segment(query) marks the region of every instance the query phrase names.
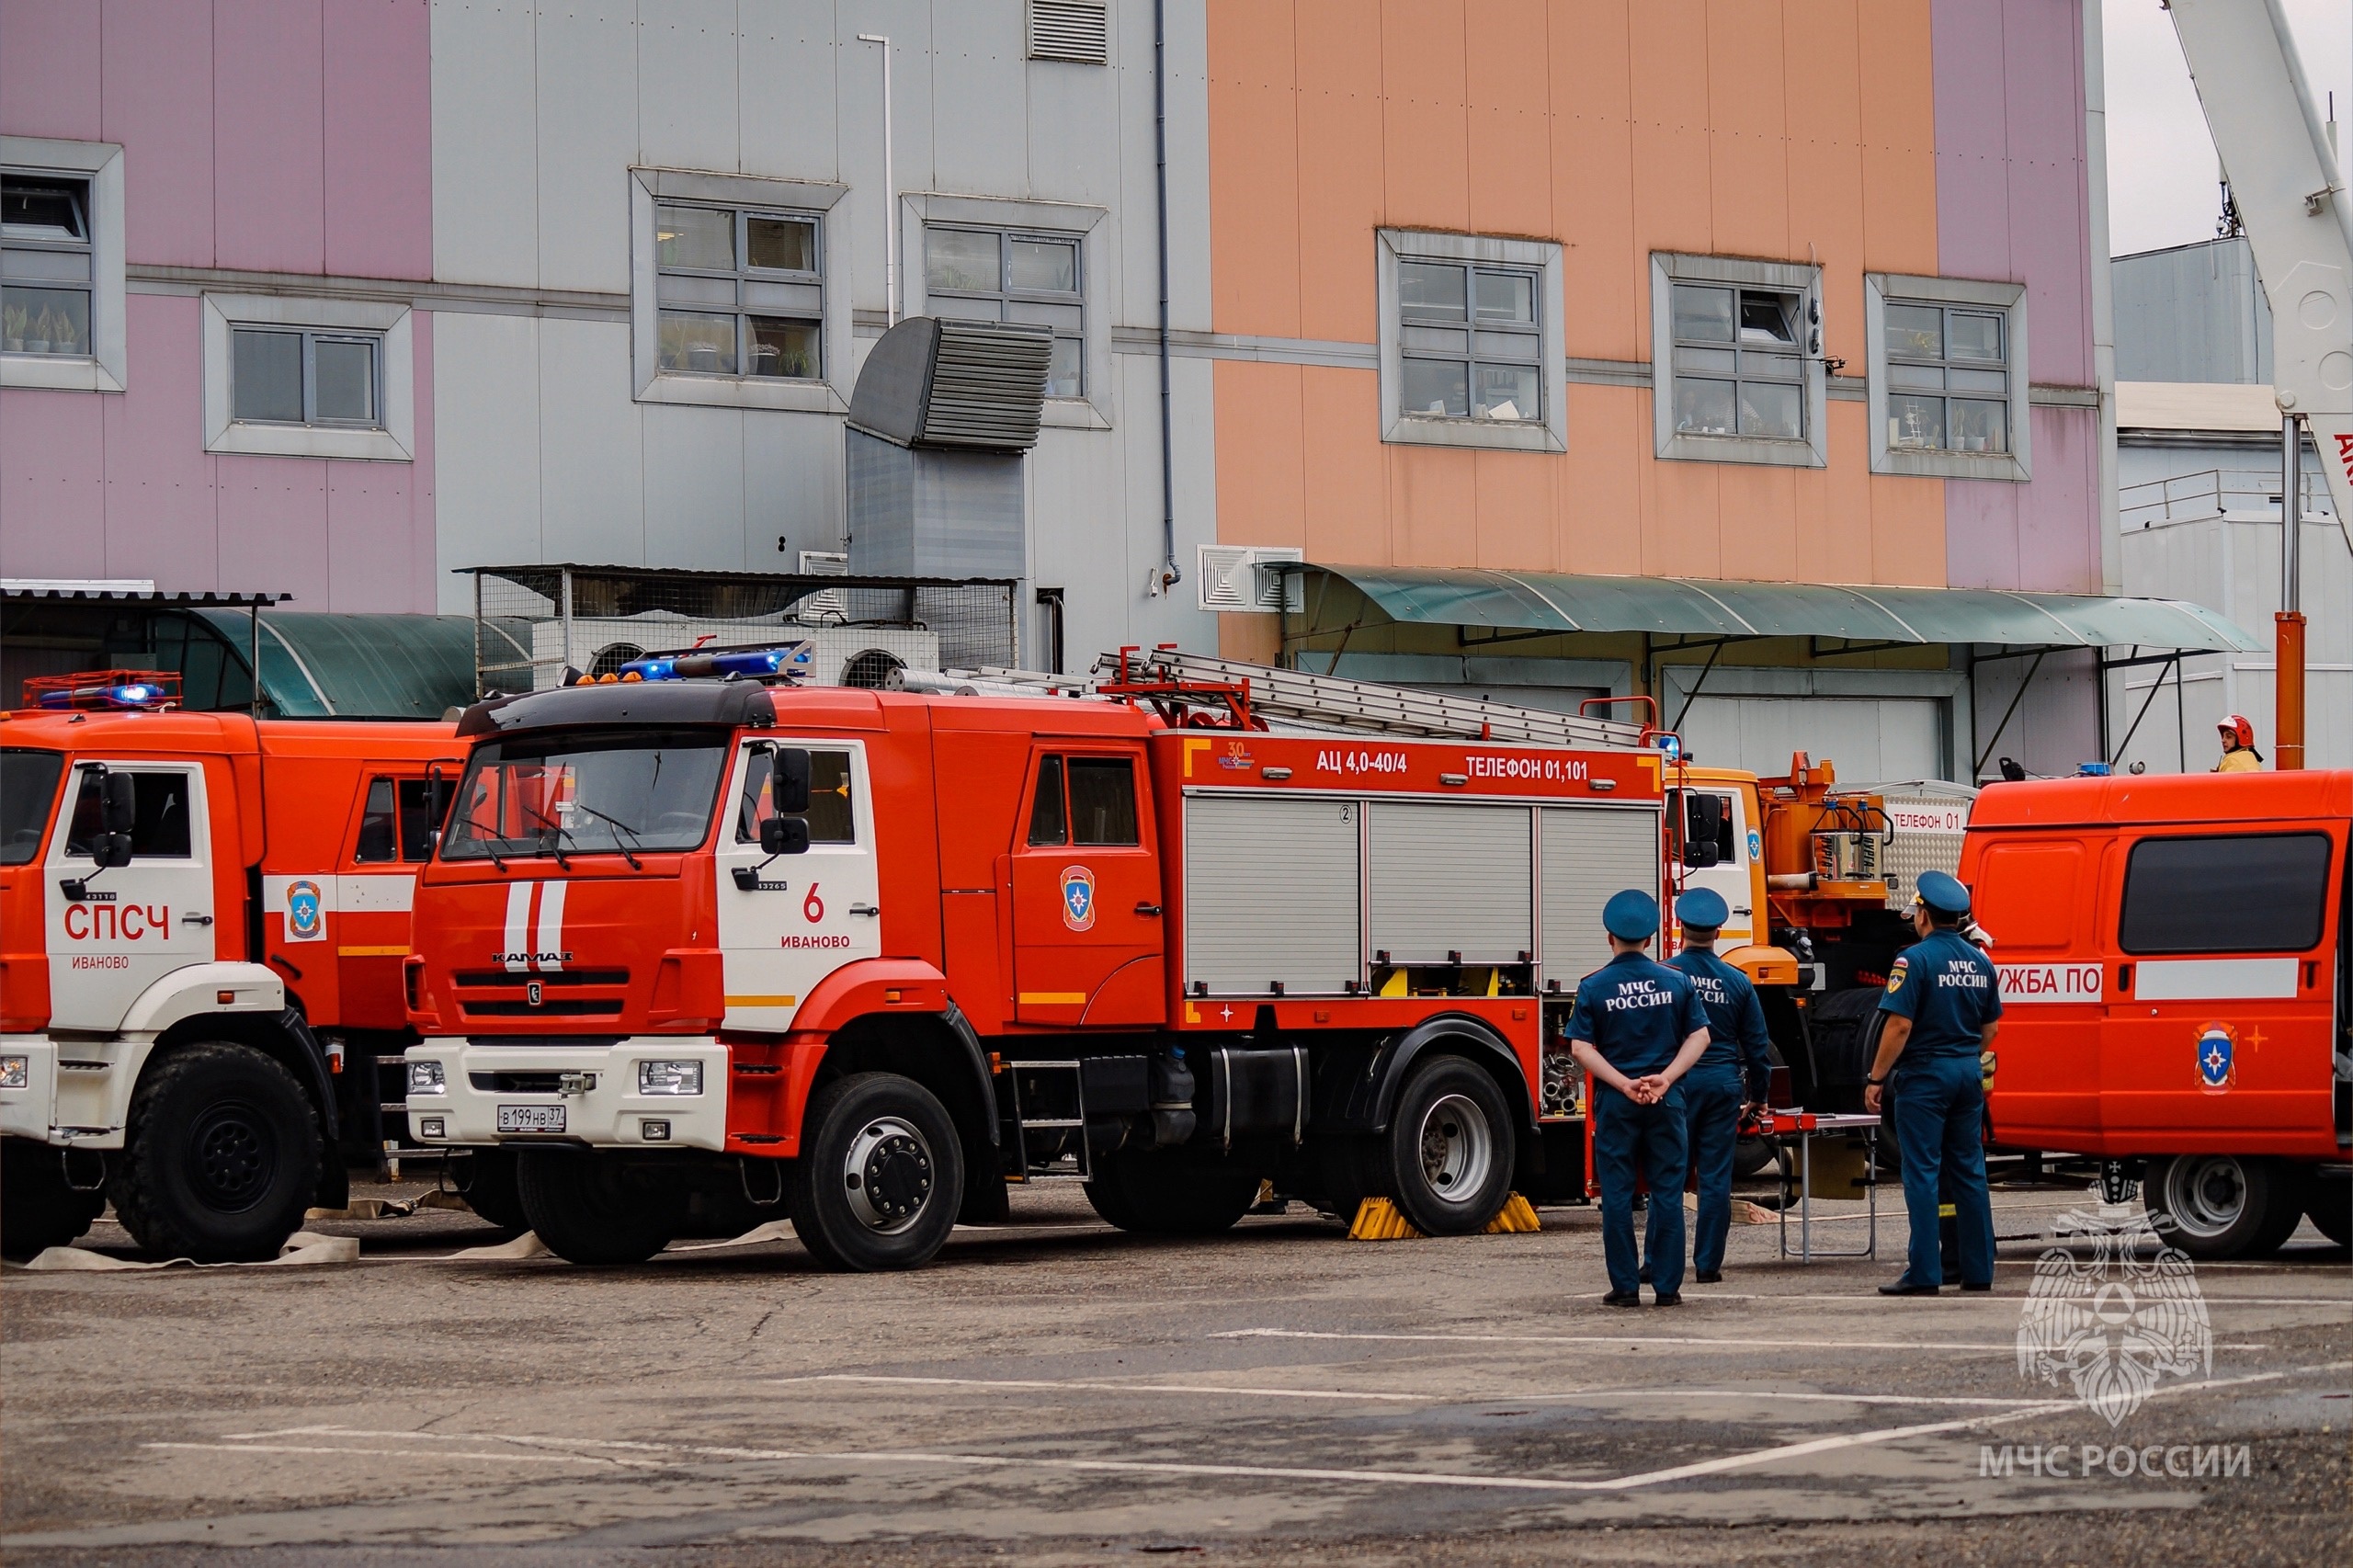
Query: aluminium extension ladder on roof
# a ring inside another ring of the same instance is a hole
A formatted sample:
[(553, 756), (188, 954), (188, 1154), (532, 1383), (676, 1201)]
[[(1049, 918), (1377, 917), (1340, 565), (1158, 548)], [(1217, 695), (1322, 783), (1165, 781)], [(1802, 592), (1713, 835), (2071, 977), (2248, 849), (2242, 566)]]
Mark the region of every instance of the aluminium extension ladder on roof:
[[(1485, 699), (1290, 670), (1166, 649), (1129, 656), (1131, 678), (1165, 678), (1238, 685), (1247, 680), (1253, 714), (1271, 722), (1321, 730), (1425, 738), (1454, 738), (1568, 747), (1638, 748), (1643, 744), (1643, 727), (1636, 723), (1563, 713)], [(1106, 653), (1096, 661), (1096, 679), (993, 668), (973, 672), (985, 686), (1038, 687), (1074, 695), (1089, 692), (1119, 673), (1120, 655)]]

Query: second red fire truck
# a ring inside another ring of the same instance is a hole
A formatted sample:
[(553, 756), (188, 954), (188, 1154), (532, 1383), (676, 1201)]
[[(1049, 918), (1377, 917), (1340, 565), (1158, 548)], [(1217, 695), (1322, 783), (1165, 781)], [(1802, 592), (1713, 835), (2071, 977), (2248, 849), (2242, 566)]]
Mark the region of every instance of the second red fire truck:
[(639, 1260), (686, 1229), (699, 1202), (789, 1215), (806, 1247), (836, 1268), (904, 1267), (932, 1256), (959, 1218), (1001, 1215), (1009, 1182), (1076, 1176), (1105, 1219), (1131, 1230), (1204, 1233), (1232, 1225), (1269, 1180), (1338, 1213), (1384, 1194), (1422, 1231), (1455, 1234), (1485, 1227), (1513, 1189), (1583, 1188), (1582, 1128), (1566, 1064), (1547, 1051), (1575, 981), (1608, 958), (1598, 910), (1619, 888), (1659, 886), (1663, 760), (1637, 726), (1561, 717), (1547, 734), (1440, 740), (1344, 729), (1269, 731), (1239, 684), (1187, 682), (1158, 666), (1083, 696), (923, 695), (693, 678), (578, 685), (480, 704), (460, 724), (473, 749), (415, 906), (406, 1102), (422, 1143), (514, 1149), (523, 1210), (551, 1249), (580, 1263)]

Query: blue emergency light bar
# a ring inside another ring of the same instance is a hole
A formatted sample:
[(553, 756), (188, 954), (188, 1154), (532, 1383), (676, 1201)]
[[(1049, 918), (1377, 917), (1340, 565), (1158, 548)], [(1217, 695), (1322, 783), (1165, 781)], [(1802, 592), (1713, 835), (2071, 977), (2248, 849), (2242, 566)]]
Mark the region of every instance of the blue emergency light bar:
[(763, 649), (733, 649), (658, 655), (628, 661), (614, 673), (598, 678), (599, 682), (661, 681), (686, 679), (727, 678), (794, 681), (804, 680), (813, 673), (813, 642), (803, 640)]
[(1668, 763), (1677, 762), (1681, 756), (1683, 746), (1680, 737), (1671, 732), (1661, 732), (1655, 737), (1656, 747)]

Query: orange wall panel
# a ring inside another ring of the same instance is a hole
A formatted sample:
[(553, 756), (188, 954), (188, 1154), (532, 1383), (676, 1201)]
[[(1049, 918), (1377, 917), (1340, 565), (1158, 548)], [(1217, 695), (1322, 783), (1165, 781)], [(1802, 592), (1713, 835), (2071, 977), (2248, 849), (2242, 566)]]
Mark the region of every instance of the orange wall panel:
[[(1650, 359), (1649, 256), (1654, 249), (1818, 261), (1824, 268), (1825, 350), (1857, 371), (1862, 359), (1861, 276), (1865, 269), (1935, 273), (1938, 254), (1930, 0), (1209, 0), (1213, 326), (1219, 333), (1375, 343), (1377, 227), (1554, 238), (1563, 247), (1564, 343), (1573, 358)], [(1862, 404), (1830, 403), (1828, 472), (1657, 460), (1646, 389), (1572, 383), (1566, 454), (1495, 453), (1381, 442), (1377, 375), (1369, 369), (1221, 361), (1216, 369), (1219, 536), (1233, 542), (1297, 543), (1323, 561), (1826, 581), (1943, 582), (1943, 483), (1869, 476)]]
[[(1300, 335), (1299, 258), (1300, 200), (1291, 20), (1288, 5), (1228, 4), (1211, 6), (1208, 17), (1210, 200), (1212, 244), (1211, 294), (1213, 318), (1222, 331), (1286, 335)], [(1224, 234), (1243, 238), (1239, 249), (1220, 245)]]

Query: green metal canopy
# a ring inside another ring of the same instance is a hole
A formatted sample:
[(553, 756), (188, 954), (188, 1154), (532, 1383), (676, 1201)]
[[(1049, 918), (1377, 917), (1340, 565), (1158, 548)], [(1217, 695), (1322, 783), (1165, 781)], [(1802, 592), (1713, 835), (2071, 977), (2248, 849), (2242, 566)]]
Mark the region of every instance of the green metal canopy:
[(2256, 651), (2263, 645), (2223, 616), (2185, 601), (1986, 590), (1847, 585), (1310, 563), (1295, 569), (1324, 572), (1348, 582), (1396, 621), (1564, 632), (1630, 632), (1706, 637), (1833, 637), (1858, 642), (2105, 648), (2125, 646), (2188, 651)]
[[(259, 625), (262, 692), (272, 712), (286, 718), (340, 717), (435, 719), (475, 700), (474, 624), (471, 617), (392, 614), (272, 613), (263, 616)], [(245, 661), (251, 631), (245, 616), (199, 609), (242, 665)]]

